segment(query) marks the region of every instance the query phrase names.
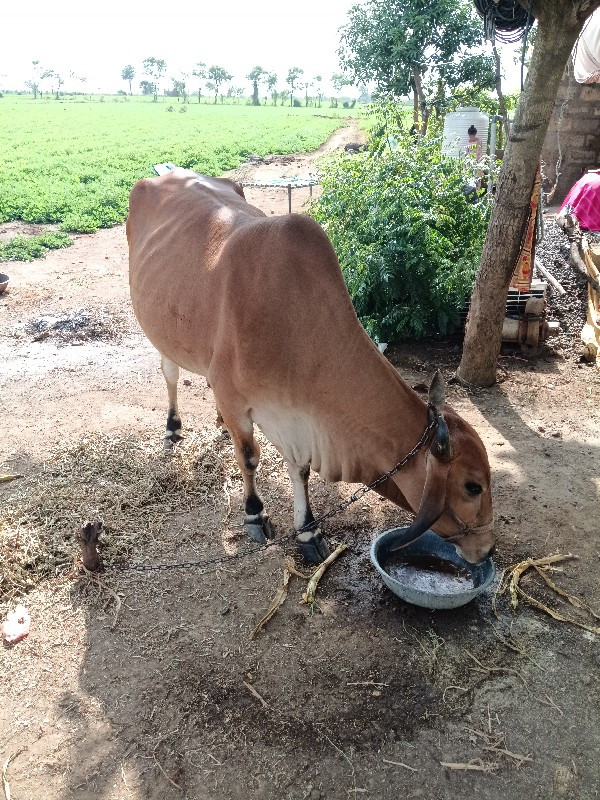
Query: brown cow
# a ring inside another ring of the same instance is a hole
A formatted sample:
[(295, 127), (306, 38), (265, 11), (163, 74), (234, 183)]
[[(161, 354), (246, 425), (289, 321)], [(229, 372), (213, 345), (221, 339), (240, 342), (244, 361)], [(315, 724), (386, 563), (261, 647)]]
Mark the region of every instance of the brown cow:
[(294, 492), (294, 522), (296, 529), (310, 528), (297, 537), (304, 557), (318, 563), (329, 551), (309, 507), (308, 478), (311, 468), (330, 481), (370, 483), (397, 463), (419, 440), (431, 419), (438, 421), (430, 442), (402, 469), (378, 487), (379, 493), (407, 510), (418, 511), (410, 531), (416, 537), (432, 526), (441, 536), (452, 539), (465, 558), (476, 563), (488, 555), (493, 545), (490, 471), (485, 448), (474, 429), (445, 404), (441, 375), (432, 382), (429, 407), (402, 379), (369, 338), (356, 317), (333, 247), (318, 223), (303, 214), (268, 218), (245, 200), (242, 188), (229, 180), (209, 178), (179, 168), (163, 176), (139, 181), (131, 192), (127, 231), (130, 259), (130, 288), (134, 310), (143, 330), (160, 354), (169, 397), (166, 443), (170, 446), (182, 437), (176, 389), (179, 367), (205, 376), (215, 394), (218, 409), (230, 433), (244, 481), (245, 526), (250, 536), (258, 542), (273, 537), (273, 529), (256, 490), (255, 475), (260, 452), (252, 431), (256, 423), (286, 460)]

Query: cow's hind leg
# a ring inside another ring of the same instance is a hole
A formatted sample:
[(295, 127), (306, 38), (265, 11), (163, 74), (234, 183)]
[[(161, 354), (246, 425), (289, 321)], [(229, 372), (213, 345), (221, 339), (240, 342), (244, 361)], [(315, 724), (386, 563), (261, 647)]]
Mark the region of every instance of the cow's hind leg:
[(183, 438), (181, 430), (181, 421), (178, 410), (177, 397), (177, 383), (179, 376), (179, 367), (176, 363), (161, 355), (161, 368), (167, 384), (169, 406), (165, 437), (164, 438), (164, 450), (170, 450), (178, 442)]
[(315, 522), (313, 514), (309, 504), (308, 483), (310, 472), (310, 465), (300, 467), (295, 463), (287, 461), (287, 465), (294, 492), (294, 526), (299, 533), (296, 540), (302, 556), (310, 563), (321, 563), (331, 553), (319, 527)]
[(259, 543), (264, 544), (275, 535), (273, 526), (268, 516), (265, 512), (263, 503), (258, 494), (255, 479), (255, 475), (260, 456), (260, 447), (254, 437), (253, 423), (248, 413), (240, 414), (233, 414), (219, 404), (219, 408), (226, 427), (232, 438), (236, 460), (242, 473), (244, 492), (244, 508), (245, 512), (244, 525), (246, 532), (251, 539)]

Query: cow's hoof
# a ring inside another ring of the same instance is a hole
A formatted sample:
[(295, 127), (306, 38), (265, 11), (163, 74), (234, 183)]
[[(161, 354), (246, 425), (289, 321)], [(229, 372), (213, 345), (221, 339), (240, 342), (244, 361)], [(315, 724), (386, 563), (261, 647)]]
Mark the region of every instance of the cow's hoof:
[(168, 452), (172, 451), (175, 445), (181, 441), (185, 438), (181, 435), (173, 432), (174, 433), (167, 433), (163, 440), (163, 449)]
[(315, 564), (320, 564), (330, 555), (330, 551), (326, 541), (323, 537), (319, 528), (313, 531), (307, 531), (299, 534), (296, 538), (297, 544), (302, 556), (307, 562)]
[(275, 532), (274, 527), (267, 515), (258, 515), (245, 518), (244, 525), (247, 535), (254, 541), (260, 544), (266, 544), (268, 540), (272, 540), (275, 536)]

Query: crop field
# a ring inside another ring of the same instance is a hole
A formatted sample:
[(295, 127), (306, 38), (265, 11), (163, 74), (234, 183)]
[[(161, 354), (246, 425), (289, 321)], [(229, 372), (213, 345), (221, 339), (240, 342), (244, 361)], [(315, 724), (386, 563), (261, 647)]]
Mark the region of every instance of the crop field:
[(152, 163), (169, 161), (209, 175), (219, 175), (238, 166), (250, 154), (286, 153), (308, 151), (316, 148), (355, 111), (329, 109), (237, 105), (183, 104), (170, 97), (155, 103), (146, 98), (67, 98), (59, 100), (8, 95), (0, 99), (0, 222), (16, 220), (39, 223), (57, 223), (66, 231), (90, 232), (122, 221), (126, 216), (129, 190), (139, 178), (153, 174)]

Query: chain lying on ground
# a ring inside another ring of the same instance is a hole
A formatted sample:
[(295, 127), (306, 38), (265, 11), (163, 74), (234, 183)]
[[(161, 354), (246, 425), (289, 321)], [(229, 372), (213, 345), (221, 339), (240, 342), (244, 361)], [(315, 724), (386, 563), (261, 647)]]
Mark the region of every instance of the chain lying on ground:
[(391, 469), (369, 484), (359, 488), (347, 499), (334, 506), (328, 511), (317, 518), (298, 529), (256, 546), (247, 548), (239, 552), (196, 561), (187, 561), (174, 563), (152, 564), (111, 564), (109, 569), (121, 571), (136, 571), (140, 572), (198, 568), (202, 570), (202, 574), (206, 573), (210, 567), (218, 568), (218, 566), (231, 561), (253, 555), (266, 550), (273, 545), (282, 543), (294, 538), (300, 533), (313, 529), (326, 520), (340, 513), (395, 474), (411, 460), (426, 443), (430, 435), (437, 426), (437, 414), (435, 414), (425, 429), (421, 437), (414, 447)]

